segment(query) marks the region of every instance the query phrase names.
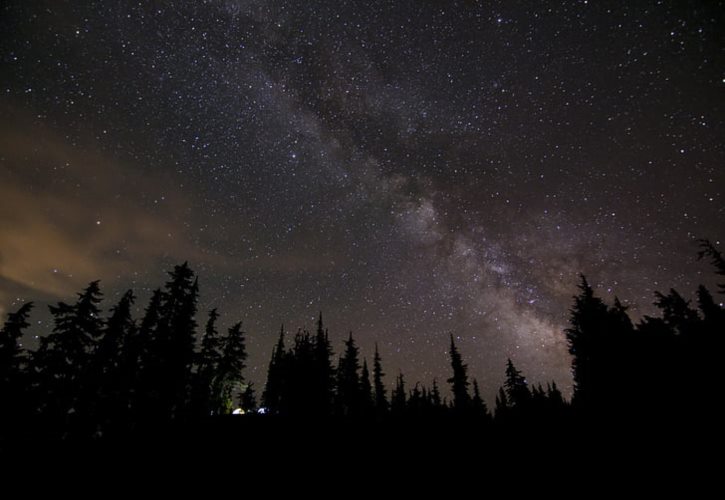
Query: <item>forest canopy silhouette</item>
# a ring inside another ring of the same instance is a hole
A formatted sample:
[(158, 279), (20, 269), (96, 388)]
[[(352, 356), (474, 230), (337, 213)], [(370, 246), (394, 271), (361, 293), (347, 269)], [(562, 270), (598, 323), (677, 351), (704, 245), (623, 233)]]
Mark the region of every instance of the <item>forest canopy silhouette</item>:
[[(506, 362), (505, 381), (492, 405), (481, 397), (478, 381), (469, 377), (467, 365), (454, 337), (450, 335), (450, 372), (429, 387), (406, 379), (403, 373), (386, 368), (377, 347), (369, 359), (361, 353), (351, 332), (337, 356), (321, 313), (314, 331), (300, 330), (291, 335), (282, 327), (270, 357), (265, 387), (256, 388), (245, 379), (246, 335), (242, 323), (220, 327), (218, 311), (198, 312), (199, 286), (196, 275), (187, 263), (175, 266), (164, 286), (154, 291), (141, 318), (133, 318), (134, 292), (129, 289), (105, 314), (101, 308), (103, 296), (98, 280), (90, 283), (71, 301), (50, 306), (54, 326), (41, 337), (37, 349), (30, 351), (22, 347), (34, 304), (27, 303), (8, 315), (0, 332), (0, 442), (23, 438), (74, 440), (121, 438), (159, 429), (171, 423), (184, 426), (211, 425), (222, 421), (276, 423), (288, 421), (345, 421), (355, 424), (458, 423), (487, 430), (526, 426), (610, 424), (629, 424), (639, 422), (714, 422), (719, 416), (719, 374), (725, 329), (725, 309), (705, 286), (698, 286), (694, 305), (674, 289), (654, 295), (660, 316), (647, 316), (634, 323), (618, 298), (610, 305), (597, 295), (585, 277), (581, 276), (565, 335), (572, 358), (573, 396), (568, 402), (554, 383), (533, 386), (509, 358)], [(717, 275), (725, 276), (725, 258), (710, 241), (701, 240), (699, 258), (709, 260)], [(386, 387), (385, 370), (395, 374), (393, 387)], [(725, 294), (725, 282), (718, 285), (717, 294)]]

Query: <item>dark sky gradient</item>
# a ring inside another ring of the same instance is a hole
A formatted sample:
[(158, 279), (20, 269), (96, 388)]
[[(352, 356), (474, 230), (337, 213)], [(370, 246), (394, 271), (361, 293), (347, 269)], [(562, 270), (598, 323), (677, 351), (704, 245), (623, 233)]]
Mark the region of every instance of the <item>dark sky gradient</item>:
[(725, 177), (725, 4), (715, 1), (571, 2), (321, 1), (77, 2), (3, 1), (0, 16), (0, 313), (24, 301), (68, 299), (90, 280), (100, 278), (107, 296), (114, 300), (128, 286), (140, 292), (139, 309), (173, 264), (188, 260), (201, 277), (203, 311), (219, 306), (225, 324), (243, 319), (251, 354), (248, 375), (260, 387), (279, 325), (311, 327), (322, 309), (338, 352), (343, 337), (352, 329), (369, 359), (377, 341), (389, 376), (403, 370), (409, 383), (442, 381), (448, 374), (447, 341), (452, 332), (490, 402), (509, 356), (536, 383), (553, 379), (570, 391), (569, 361), (563, 334), (579, 271), (585, 273), (601, 294), (611, 299), (615, 293), (638, 315), (652, 312), (653, 291), (674, 286), (689, 296), (698, 282), (710, 283), (708, 265), (696, 261), (696, 238), (724, 239)]

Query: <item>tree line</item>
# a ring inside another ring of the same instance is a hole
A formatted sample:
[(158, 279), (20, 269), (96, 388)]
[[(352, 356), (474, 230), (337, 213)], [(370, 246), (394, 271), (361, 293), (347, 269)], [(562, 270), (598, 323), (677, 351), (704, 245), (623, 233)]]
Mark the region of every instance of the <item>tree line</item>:
[[(397, 375), (392, 388), (387, 389), (382, 359), (376, 345), (370, 366), (350, 333), (337, 360), (321, 313), (314, 332), (300, 330), (290, 339), (283, 326), (271, 356), (265, 385), (260, 394), (243, 378), (247, 354), (242, 323), (236, 323), (221, 333), (216, 308), (209, 311), (201, 331), (197, 322), (199, 287), (196, 275), (186, 263), (175, 266), (163, 288), (155, 289), (141, 318), (132, 317), (135, 294), (129, 289), (104, 317), (100, 309), (102, 295), (98, 281), (91, 282), (72, 303), (61, 302), (50, 307), (54, 325), (32, 352), (22, 347), (33, 303), (27, 303), (8, 315), (0, 333), (0, 441), (18, 434), (71, 440), (99, 437), (123, 437), (171, 423), (191, 424), (241, 412), (248, 419), (331, 419), (370, 422), (447, 420), (481, 426), (512, 425), (541, 425), (566, 422), (635, 422), (639, 419), (675, 419), (720, 415), (718, 375), (725, 331), (725, 309), (703, 285), (698, 288), (696, 307), (674, 290), (655, 296), (661, 315), (633, 322), (618, 298), (610, 305), (597, 296), (583, 275), (570, 314), (570, 326), (565, 332), (571, 356), (574, 387), (572, 401), (566, 401), (554, 382), (532, 386), (510, 359), (506, 362), (505, 379), (491, 410), (482, 397), (477, 380), (471, 378), (454, 338), (450, 335), (450, 376), (445, 380), (450, 396), (443, 396), (437, 379), (430, 386), (407, 383), (402, 372)], [(725, 261), (717, 248), (708, 241), (702, 241), (700, 258), (709, 258), (718, 274), (725, 277)], [(720, 284), (718, 293), (725, 294), (725, 284)]]

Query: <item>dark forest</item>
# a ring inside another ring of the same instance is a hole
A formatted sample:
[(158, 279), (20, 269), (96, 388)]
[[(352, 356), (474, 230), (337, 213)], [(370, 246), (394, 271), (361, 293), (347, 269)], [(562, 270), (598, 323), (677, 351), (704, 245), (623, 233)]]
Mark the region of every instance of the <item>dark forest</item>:
[[(714, 425), (720, 417), (718, 363), (725, 336), (725, 310), (704, 285), (696, 290), (697, 303), (693, 305), (674, 289), (656, 295), (655, 302), (662, 314), (633, 323), (619, 299), (609, 305), (596, 295), (583, 275), (572, 304), (566, 336), (572, 358), (574, 397), (568, 402), (554, 383), (531, 385), (509, 358), (503, 383), (494, 402), (482, 399), (477, 380), (469, 378), (465, 356), (450, 335), (450, 371), (428, 387), (407, 379), (397, 368), (386, 367), (376, 348), (369, 365), (351, 333), (337, 355), (320, 314), (316, 330), (290, 334), (282, 327), (270, 358), (265, 387), (257, 388), (245, 381), (245, 332), (240, 322), (222, 329), (216, 309), (203, 313), (197, 310), (199, 287), (196, 275), (186, 263), (174, 267), (164, 287), (155, 290), (142, 318), (131, 317), (134, 292), (130, 290), (104, 314), (102, 295), (98, 280), (87, 285), (72, 303), (60, 302), (50, 308), (55, 323), (32, 352), (20, 347), (34, 304), (28, 303), (8, 315), (0, 334), (0, 361), (1, 443), (45, 440), (70, 443), (116, 441), (174, 430), (176, 437), (193, 435), (199, 431), (243, 437), (245, 433), (269, 433), (296, 423), (334, 427), (400, 429), (425, 425), (430, 433), (455, 426), (490, 435), (508, 435), (524, 428), (539, 430), (555, 428), (561, 432), (593, 425), (605, 429), (641, 425)], [(718, 276), (725, 276), (725, 259), (710, 241), (701, 241), (700, 259), (709, 260)], [(386, 386), (385, 370), (394, 375), (392, 387)], [(715, 293), (725, 294), (725, 282)]]

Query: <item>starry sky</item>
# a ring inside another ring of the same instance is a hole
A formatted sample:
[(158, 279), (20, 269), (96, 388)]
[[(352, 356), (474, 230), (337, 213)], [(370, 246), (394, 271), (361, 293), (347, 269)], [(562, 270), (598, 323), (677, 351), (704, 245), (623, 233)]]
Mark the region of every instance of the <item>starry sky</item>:
[[(138, 311), (172, 265), (187, 260), (200, 275), (202, 313), (219, 306), (223, 325), (243, 319), (250, 353), (248, 376), (260, 388), (281, 322), (291, 331), (312, 326), (321, 309), (337, 352), (351, 329), (369, 360), (377, 341), (390, 382), (401, 369), (409, 382), (444, 383), (448, 373), (447, 343), (451, 332), (490, 404), (509, 356), (533, 383), (554, 380), (570, 394), (570, 364), (563, 333), (580, 271), (586, 274), (601, 296), (619, 296), (636, 317), (652, 313), (653, 291), (676, 287), (688, 297), (699, 282), (710, 283), (710, 269), (697, 259), (697, 238), (724, 239), (725, 181), (725, 6), (723, 1), (477, 1), (223, 0), (156, 2), (6, 0), (0, 12), (0, 314), (30, 299), (42, 304), (66, 299), (93, 279), (101, 279), (108, 306), (129, 286), (139, 293)], [(34, 317), (40, 329), (48, 315), (38, 308)]]

